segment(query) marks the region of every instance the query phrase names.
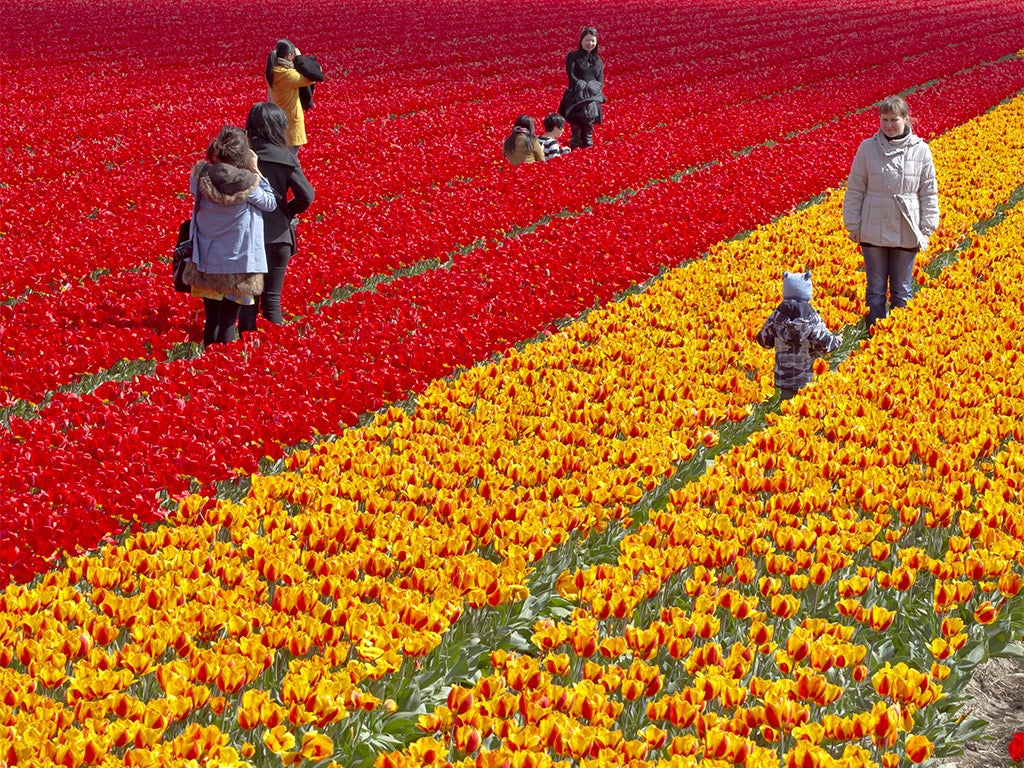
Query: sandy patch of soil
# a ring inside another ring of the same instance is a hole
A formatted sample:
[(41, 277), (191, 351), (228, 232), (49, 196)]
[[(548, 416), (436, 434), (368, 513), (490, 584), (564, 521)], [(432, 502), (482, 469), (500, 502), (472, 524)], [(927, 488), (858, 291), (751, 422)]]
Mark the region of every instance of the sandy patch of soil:
[(986, 721), (988, 725), (983, 737), (975, 743), (968, 744), (964, 755), (957, 759), (958, 768), (1009, 768), (1012, 764), (1009, 759), (1008, 745), (1014, 733), (1024, 730), (1024, 661), (999, 658), (990, 660), (979, 668), (966, 691), (971, 698), (965, 709), (968, 714)]

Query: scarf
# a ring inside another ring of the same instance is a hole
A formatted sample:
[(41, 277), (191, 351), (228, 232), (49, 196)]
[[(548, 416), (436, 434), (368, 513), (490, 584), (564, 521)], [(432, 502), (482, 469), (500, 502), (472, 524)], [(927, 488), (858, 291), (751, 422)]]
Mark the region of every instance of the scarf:
[(893, 146), (899, 148), (903, 148), (908, 145), (912, 136), (912, 131), (910, 126), (908, 125), (900, 135), (891, 138), (882, 134), (886, 141)]

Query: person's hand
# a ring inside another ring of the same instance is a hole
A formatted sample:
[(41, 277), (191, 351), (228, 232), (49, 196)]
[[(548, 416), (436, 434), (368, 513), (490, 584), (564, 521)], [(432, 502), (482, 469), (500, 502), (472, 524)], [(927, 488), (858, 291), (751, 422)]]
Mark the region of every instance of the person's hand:
[(254, 151), (250, 149), (248, 159), (249, 163), (247, 168), (253, 172), (259, 174), (258, 165), (258, 157)]

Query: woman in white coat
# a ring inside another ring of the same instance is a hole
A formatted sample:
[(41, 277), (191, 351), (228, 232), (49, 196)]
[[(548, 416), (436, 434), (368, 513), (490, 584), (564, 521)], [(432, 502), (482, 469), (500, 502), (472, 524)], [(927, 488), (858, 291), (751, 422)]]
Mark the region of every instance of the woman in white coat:
[(929, 236), (938, 228), (939, 211), (935, 168), (929, 146), (912, 131), (910, 114), (906, 101), (897, 95), (882, 100), (879, 109), (880, 131), (861, 143), (852, 164), (843, 206), (844, 224), (852, 240), (860, 244), (867, 278), (865, 300), (868, 307), (867, 323), (869, 328), (876, 320), (887, 317), (887, 293), (893, 307), (905, 307), (913, 292), (913, 268), (917, 252), (927, 248)]

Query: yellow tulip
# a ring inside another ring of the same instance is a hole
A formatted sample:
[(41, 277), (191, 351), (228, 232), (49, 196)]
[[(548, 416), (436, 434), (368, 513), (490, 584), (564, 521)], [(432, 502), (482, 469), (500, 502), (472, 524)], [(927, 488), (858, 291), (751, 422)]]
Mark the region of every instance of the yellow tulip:
[(266, 729), (262, 736), (262, 740), (267, 749), (277, 755), (282, 755), (293, 749), (296, 743), (294, 735), (283, 726), (279, 725), (272, 728)]
[(334, 748), (332, 740), (327, 736), (323, 734), (312, 732), (303, 733), (301, 746), (299, 751), (302, 757), (309, 761), (322, 760), (332, 754)]

